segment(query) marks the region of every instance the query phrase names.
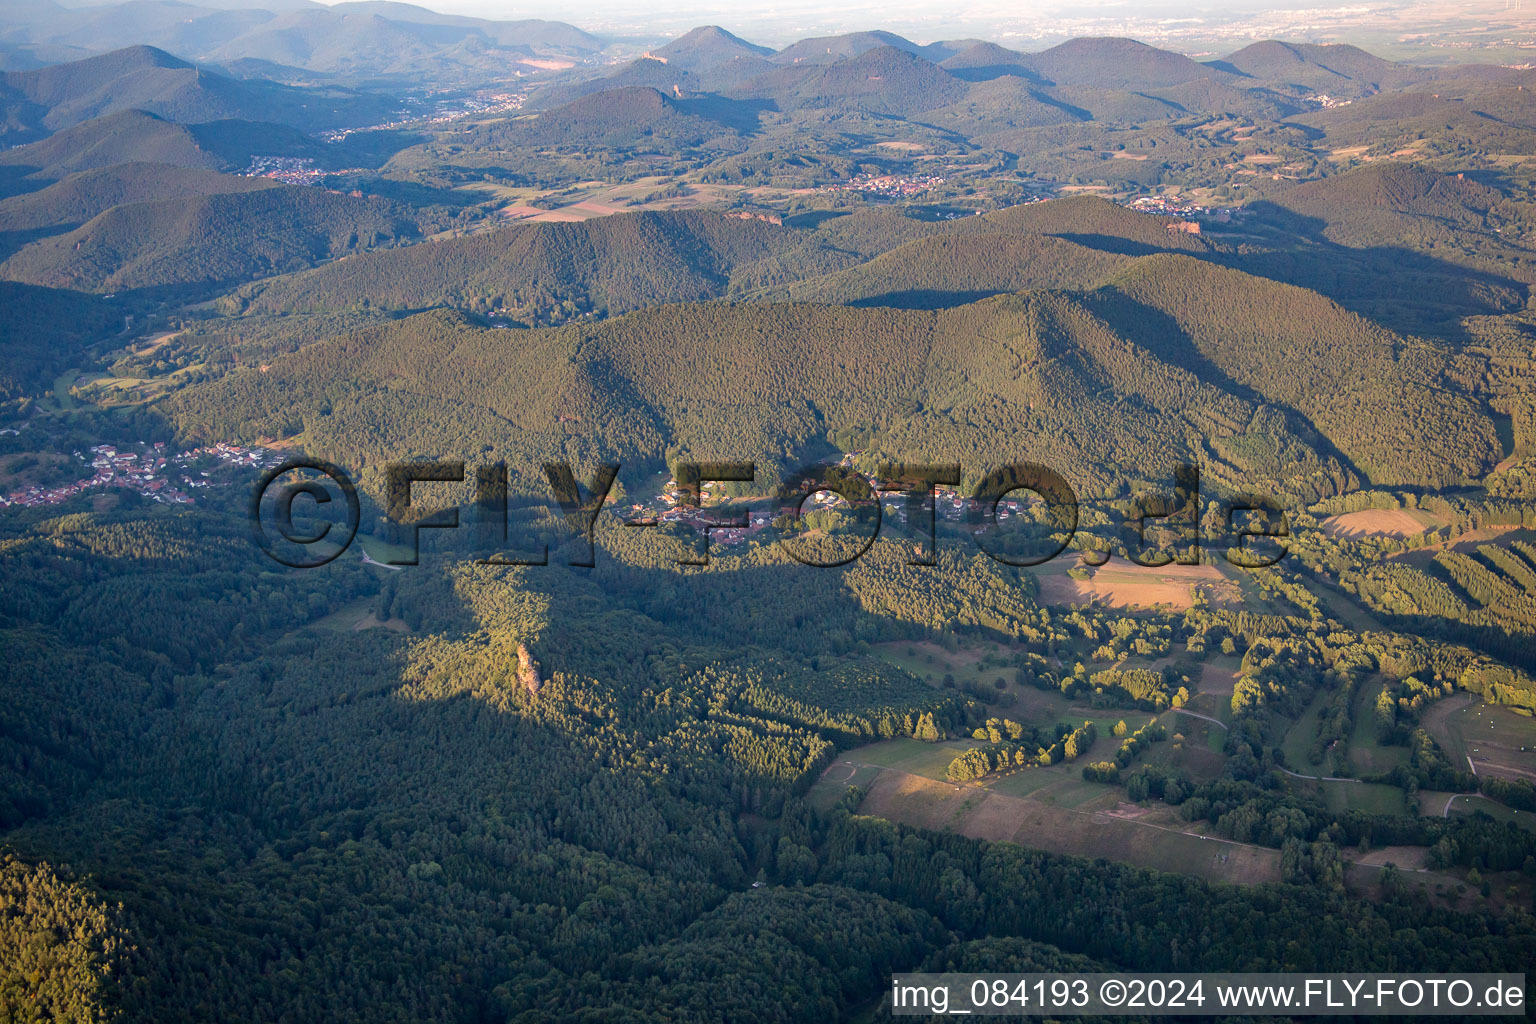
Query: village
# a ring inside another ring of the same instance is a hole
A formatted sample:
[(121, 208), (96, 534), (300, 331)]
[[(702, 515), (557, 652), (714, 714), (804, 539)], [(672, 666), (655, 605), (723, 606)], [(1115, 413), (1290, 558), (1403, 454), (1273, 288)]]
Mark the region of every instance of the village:
[[(758, 536), (774, 522), (774, 514), (763, 509), (766, 499), (737, 500), (733, 518), (740, 518), (743, 504), (747, 505), (745, 527), (720, 527), (713, 524), (723, 518), (720, 506), (732, 504), (721, 483), (706, 480), (700, 485), (701, 501), (699, 506), (688, 505), (675, 478), (670, 478), (652, 501), (632, 503), (618, 515), (628, 524), (670, 524), (684, 526), (700, 531), (708, 530), (712, 543), (727, 547), (744, 543)], [(936, 485), (932, 494), (936, 519), (957, 523), (967, 518), (973, 502), (951, 487)], [(882, 515), (888, 514), (904, 525), (907, 519), (906, 504), (893, 491), (880, 489), (890, 485), (873, 476), (861, 474), (873, 492), (884, 494)], [(832, 509), (845, 500), (829, 489), (809, 493), (800, 510), (801, 514)], [(1024, 512), (1024, 503), (1011, 498), (998, 501), (997, 520), (1003, 522)], [(837, 464), (839, 469), (854, 473), (854, 460), (864, 452), (845, 453)]]
[[(253, 156), (250, 165), (239, 173), (244, 177), (260, 177), (300, 186), (320, 186), (327, 176), (367, 173), (364, 169), (356, 168), (333, 171), (318, 169), (313, 158), (279, 156)], [(355, 189), (351, 194), (355, 197), (363, 195)]]
[[(330, 130), (321, 133), (320, 138), (329, 143), (339, 143), (352, 135), (367, 132), (395, 130), (410, 127), (441, 125), (472, 117), (482, 117), (511, 113), (521, 109), (526, 99), (526, 93), (498, 90), (476, 94), (472, 97), (440, 101), (432, 112), (426, 114), (403, 111), (395, 119), (361, 127)], [(418, 97), (406, 97), (404, 101), (407, 106), (421, 106), (426, 102)], [(544, 63), (534, 60), (522, 62), (538, 66)], [(527, 72), (516, 70), (515, 77), (522, 78)]]
[(945, 183), (946, 178), (936, 175), (884, 175), (862, 174), (828, 188), (834, 191), (853, 191), (893, 198), (901, 198), (916, 195)]
[[(1241, 214), (1236, 208), (1206, 206), (1183, 199), (1175, 195), (1142, 196), (1117, 202), (1142, 213), (1206, 219), (1221, 223), (1229, 223)], [(1198, 234), (1198, 229), (1190, 232)]]
[(122, 448), (109, 444), (92, 445), (86, 452), (71, 453), (94, 471), (90, 477), (51, 487), (35, 486), (0, 497), (0, 508), (15, 507), (26, 508), (57, 505), (85, 492), (105, 488), (125, 488), (147, 499), (169, 505), (190, 505), (196, 491), (214, 485), (216, 471), (222, 467), (262, 468), (282, 462), (283, 453), (261, 448), (247, 448), (223, 443), (167, 455), (165, 442), (138, 444)]

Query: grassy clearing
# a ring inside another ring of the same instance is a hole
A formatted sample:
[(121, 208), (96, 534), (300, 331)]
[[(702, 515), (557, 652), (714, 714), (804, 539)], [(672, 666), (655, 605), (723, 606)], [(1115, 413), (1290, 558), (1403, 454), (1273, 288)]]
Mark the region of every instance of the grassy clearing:
[(1380, 679), (1373, 678), (1361, 681), (1354, 696), (1352, 710), (1353, 723), (1347, 749), (1349, 762), (1361, 775), (1383, 774), (1400, 765), (1407, 765), (1411, 754), (1406, 747), (1381, 744), (1374, 722), (1374, 703), (1380, 691)]
[(869, 745), (846, 752), (839, 760), (858, 765), (871, 765), (882, 768), (889, 768), (941, 781), (945, 779), (949, 765), (959, 753), (977, 744), (973, 741), (950, 740), (939, 743), (931, 743), (908, 738), (900, 738)]
[(883, 770), (877, 767), (866, 767), (834, 763), (810, 789), (806, 798), (811, 805), (822, 811), (829, 810), (841, 799), (850, 787), (868, 788)]
[(1316, 783), (1321, 787), (1325, 801), (1330, 810), (1338, 812), (1348, 809), (1354, 809), (1373, 814), (1387, 815), (1409, 813), (1404, 792), (1396, 787), (1382, 784), (1334, 782)]
[(1450, 812), (1452, 816), (1485, 813), (1499, 821), (1512, 822), (1531, 831), (1536, 831), (1536, 816), (1530, 812), (1516, 810), (1477, 794), (1457, 794), (1450, 804)]
[(1421, 723), (1459, 767), (1470, 757), (1478, 772), (1505, 778), (1523, 778), (1536, 781), (1536, 720), (1518, 714), (1507, 708), (1482, 703), (1467, 695), (1458, 695), (1436, 703), (1422, 717)]
[(1285, 756), (1287, 765), (1294, 771), (1304, 774), (1327, 774), (1316, 769), (1327, 767), (1327, 758), (1320, 764), (1313, 764), (1309, 759), (1311, 750), (1320, 729), (1322, 717), (1328, 706), (1332, 693), (1318, 692), (1305, 711), (1290, 727), (1283, 736), (1280, 747)]
[[(1012, 705), (995, 705), (989, 713), (1026, 724), (1042, 727), (1064, 721), (1078, 726), (1085, 721), (1093, 720), (1105, 736), (1117, 721), (1124, 719), (1133, 730), (1151, 718), (1149, 713), (1131, 708), (1095, 708), (1085, 703), (1070, 701), (1059, 693), (1020, 684), (1016, 668), (998, 663), (1009, 654), (1006, 646), (997, 642), (968, 640), (952, 651), (934, 643), (901, 641), (874, 645), (874, 653), (890, 663), (935, 686), (942, 686), (946, 675), (952, 676), (957, 685), (968, 684), (994, 689), (996, 680), (1002, 678), (1004, 685), (999, 694), (1013, 696)], [(1125, 664), (1161, 667), (1162, 659), (1155, 663), (1136, 660)]]

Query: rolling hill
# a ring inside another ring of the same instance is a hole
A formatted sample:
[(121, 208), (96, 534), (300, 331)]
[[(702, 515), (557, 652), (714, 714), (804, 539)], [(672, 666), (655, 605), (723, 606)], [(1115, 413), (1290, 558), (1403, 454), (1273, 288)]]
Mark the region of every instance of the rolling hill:
[(355, 308), (418, 309), (445, 304), (482, 312), (504, 309), (537, 311), (569, 301), (580, 307), (614, 314), (658, 303), (715, 298), (726, 293), (733, 269), (793, 252), (806, 243), (806, 232), (758, 221), (732, 218), (713, 212), (682, 211), (617, 215), (583, 222), (516, 225), (487, 234), (362, 255), (302, 274), (252, 285), (236, 297), (252, 313)]
[(772, 58), (774, 62), (784, 64), (831, 64), (847, 58), (857, 57), (871, 50), (888, 47), (933, 60), (941, 60), (951, 55), (951, 51), (942, 44), (922, 46), (893, 33), (885, 31), (863, 31), (834, 36), (807, 38), (790, 45), (779, 51)]
[[(854, 265), (808, 274), (838, 221), (810, 231), (709, 215), (634, 215), (578, 224), (528, 225), (488, 235), (363, 256), (244, 289), (239, 298), (252, 313), (357, 308), (363, 301), (405, 311), (443, 303), (485, 311), (538, 300), (627, 315), (524, 335), (511, 347), (454, 311), (437, 311), (337, 345), (396, 366), (418, 342), (484, 369), (486, 381), (529, 379), (518, 359), (561, 368), (513, 419), (531, 434), (509, 441), (526, 464), (566, 443), (558, 417), (586, 424), (580, 434), (613, 458), (655, 457), (655, 437), (687, 438), (719, 418), (733, 388), (770, 388), (783, 395), (784, 408), (741, 428), (770, 450), (793, 450), (816, 431), (871, 423), (872, 408), (915, 402), (927, 413), (885, 426), (890, 444), (906, 456), (988, 452), (988, 436), (1049, 438), (1055, 458), (1099, 488), (1126, 474), (1156, 474), (1160, 459), (1181, 451), (1232, 484), (1259, 479), (1315, 498), (1349, 482), (1443, 486), (1478, 477), (1502, 456), (1487, 412), (1456, 383), (1448, 351), (1395, 334), (1310, 291), (1220, 265), (1234, 256), (1205, 240), (1102, 200), (1077, 197), (927, 226), (918, 236)], [(734, 286), (770, 303), (697, 305), (697, 300), (730, 294)], [(844, 225), (846, 240), (868, 231), (895, 240), (898, 224)], [(762, 282), (765, 265), (799, 268), (800, 281)], [(496, 415), (510, 415), (497, 384), (480, 397)], [(207, 416), (226, 399), (195, 398)], [(280, 375), (271, 386), (310, 387)], [(804, 418), (814, 392), (817, 427)], [(625, 424), (608, 437), (599, 424)]]
[[(1093, 282), (1102, 269), (1119, 265), (1105, 254), (1130, 256), (1170, 250), (1209, 256), (1214, 249), (1200, 237), (1167, 228), (1172, 218), (1147, 216), (1100, 199), (1079, 197), (1017, 207), (958, 221), (924, 221), (890, 210), (873, 210), (831, 220), (814, 229), (788, 227), (699, 210), (625, 214), (580, 222), (516, 225), (486, 234), (367, 254), (303, 273), (247, 286), (233, 298), (239, 308), (259, 313), (355, 309), (364, 306), (410, 310), (445, 305), (482, 313), (501, 308), (534, 312), (569, 301), (584, 309), (613, 314), (662, 303), (744, 295), (861, 302), (903, 291), (913, 293), (893, 305), (949, 305), (973, 299), (942, 295), (957, 288), (953, 259), (984, 275), (974, 291), (985, 293)], [(988, 237), (989, 247), (973, 243), (971, 255), (960, 242), (897, 249), (920, 239)], [(1058, 266), (1012, 267), (1005, 260), (1046, 257)], [(1062, 239), (1062, 245), (1028, 240), (1042, 234)], [(1015, 240), (988, 256), (999, 235)], [(864, 263), (891, 249), (890, 258)]]
[[(454, 311), (434, 311), (312, 346), (261, 373), (242, 373), (180, 394), (167, 408), (185, 427), (243, 436), (280, 435), (302, 423), (309, 443), (368, 463), (401, 445), (409, 423), (410, 444), (453, 453), (467, 423), (498, 416), (516, 428), (487, 435), (514, 464), (528, 466), (576, 444), (589, 455), (628, 461), (659, 458), (666, 444), (688, 449), (705, 442), (714, 456), (760, 458), (764, 452), (793, 452), (826, 431), (883, 424), (878, 445), (909, 459), (960, 459), (968, 468), (1000, 458), (1034, 458), (1058, 468), (1089, 492), (1167, 473), (1173, 460), (1198, 457), (1215, 478), (1250, 487), (1266, 481), (1300, 493), (1324, 494), (1350, 480), (1443, 482), (1485, 469), (1498, 457), (1493, 425), (1477, 406), (1425, 373), (1421, 360), (1398, 360), (1399, 338), (1354, 317), (1317, 295), (1174, 254), (1161, 254), (1122, 262), (1111, 283), (1082, 295), (1045, 291), (995, 297), (938, 311), (841, 307), (804, 303), (664, 305), (599, 322), (509, 334), (479, 327)], [(317, 416), (324, 395), (344, 376), (361, 387), (357, 406)], [(1290, 357), (1320, 345), (1329, 355), (1298, 375)], [(1458, 424), (1454, 446), (1435, 433), (1448, 421)], [(1095, 254), (1110, 271), (1118, 258)]]
[(1272, 257), (1255, 255), (1249, 262), (1261, 273), (1317, 289), (1356, 310), (1406, 332), (1458, 335), (1461, 317), (1514, 312), (1524, 307), (1536, 281), (1536, 250), (1523, 227), (1536, 219), (1536, 211), (1474, 180), (1400, 163), (1376, 162), (1340, 175), (1298, 185), (1250, 207), (1261, 225), (1272, 225), (1283, 234)]
[(1266, 40), (1249, 45), (1210, 66), (1279, 86), (1345, 97), (1358, 97), (1371, 94), (1382, 88), (1397, 88), (1433, 77), (1433, 72), (1426, 69), (1384, 60), (1353, 46), (1342, 44), (1307, 44)]
[(312, 89), (291, 87), (260, 79), (236, 80), (207, 70), (151, 46), (137, 45), (72, 62), (29, 71), (6, 72), (0, 80), (0, 103), (8, 136), (17, 143), (125, 110), (143, 110), (173, 122), (199, 123), (230, 119), (278, 122), (311, 129), (378, 119), (393, 108), (394, 102), (386, 97), (329, 86)]
[(750, 43), (717, 26), (710, 25), (696, 28), (679, 38), (655, 50), (655, 55), (665, 59), (669, 65), (683, 71), (696, 73), (720, 66), (738, 58), (761, 58), (775, 53), (772, 49)]
[(122, 327), (122, 312), (115, 304), (102, 301), (100, 296), (0, 280), (0, 307), (6, 312), (0, 319), (0, 402), (45, 390), (56, 375), (72, 366), (85, 345)]
[(583, 97), (605, 92), (633, 88), (651, 89), (674, 96), (696, 91), (696, 80), (690, 73), (653, 58), (640, 58), (624, 65), (606, 75), (577, 81), (563, 81), (546, 86), (533, 94), (528, 103), (529, 109), (550, 109), (567, 105)]
[(908, 115), (954, 103), (966, 94), (967, 85), (919, 55), (886, 44), (829, 64), (802, 63), (762, 74), (729, 91), (729, 95), (739, 98), (769, 99), (785, 109), (857, 109), (885, 114)]
[(0, 151), (0, 166), (11, 168), (19, 175), (28, 175), (40, 180), (33, 187), (75, 172), (127, 163), (155, 163), (173, 166), (211, 170), (230, 169), (231, 163), (226, 158), (202, 147), (190, 127), (171, 122), (144, 111), (128, 110), (83, 123), (36, 142)]
[(142, 109), (172, 121), (193, 122), (239, 117), (251, 113), (256, 100), (233, 80), (200, 71), (190, 64), (151, 46), (134, 46), (99, 56), (25, 72), (11, 72), (4, 74), (4, 87), (21, 98), (32, 116), (21, 115), (22, 122), (31, 121), (36, 131), (56, 131), (102, 116), (131, 109)]
[(437, 74), (489, 72), (538, 54), (595, 53), (603, 44), (588, 33), (562, 22), (535, 20), (498, 21), (441, 14), (415, 5), (371, 0), (330, 5), (286, 2), (194, 5), (168, 0), (135, 0), (123, 3), (63, 11), (46, 18), (7, 21), (8, 36), (37, 50), (80, 55), (114, 49), (129, 39), (209, 62), (224, 63), (252, 60), (337, 75), (402, 76), (430, 69)]
[(923, 117), (928, 124), (968, 136), (980, 136), (1017, 129), (1083, 122), (1092, 118), (1090, 112), (1071, 105), (1030, 80), (1010, 73), (980, 81), (972, 85), (961, 99), (949, 105), (924, 112)]
[(1220, 78), (1224, 74), (1182, 55), (1159, 49), (1132, 39), (1103, 37), (1073, 39), (1039, 53), (1028, 55), (1026, 65), (1049, 82), (1065, 86), (1086, 86), (1099, 89), (1141, 90), (1178, 85), (1206, 78)]
[(756, 128), (756, 112), (747, 105), (711, 96), (678, 100), (648, 86), (625, 86), (581, 96), (562, 106), (541, 112), (537, 117), (516, 119), (476, 131), (476, 136), (501, 148), (536, 147), (562, 148), (599, 146), (624, 150), (659, 150), (670, 154), (679, 149), (702, 148), (730, 152), (743, 148), (739, 133)]
[(414, 236), (417, 226), (394, 204), (371, 198), (358, 199), (303, 187), (283, 187), (116, 206), (70, 232), (32, 242), (0, 264), (0, 277), (14, 281), (80, 290), (110, 292), (184, 288), (199, 289), (292, 271), (368, 247)]
[(0, 252), (7, 254), (38, 235), (71, 229), (120, 204), (192, 198), (211, 194), (248, 192), (279, 186), (271, 179), (230, 176), (209, 171), (146, 163), (130, 163), (74, 173), (40, 190), (0, 200)]
[(1128, 263), (1132, 257), (1100, 251), (1047, 235), (955, 231), (905, 244), (848, 269), (789, 286), (781, 293), (787, 299), (861, 306), (886, 306), (898, 308), (940, 308), (963, 304), (992, 295), (1038, 289), (1088, 289)]
[(983, 81), (1008, 75), (1026, 78), (1038, 82), (1040, 78), (1028, 55), (988, 42), (978, 42), (940, 61), (940, 66), (956, 77), (969, 81)]
[(1377, 484), (1429, 483), (1442, 487), (1485, 473), (1503, 454), (1493, 424), (1480, 404), (1449, 383), (1450, 354), (1427, 345), (1415, 345), (1311, 291), (1171, 253), (1138, 260), (1095, 296), (1094, 308), (1159, 357), (1253, 398), (1300, 412), (1367, 478)]
[[(30, 191), (76, 172), (125, 164), (154, 164), (170, 167), (222, 171), (244, 170), (256, 155), (309, 158), (323, 168), (345, 161), (360, 163), (381, 160), (388, 152), (370, 154), (348, 143), (327, 147), (296, 129), (283, 125), (236, 120), (228, 120), (189, 125), (178, 124), (144, 111), (126, 110), (89, 121), (38, 141), (0, 152), (0, 168), (7, 172), (8, 181), (0, 178), (0, 194)], [(386, 133), (369, 133), (365, 140)]]

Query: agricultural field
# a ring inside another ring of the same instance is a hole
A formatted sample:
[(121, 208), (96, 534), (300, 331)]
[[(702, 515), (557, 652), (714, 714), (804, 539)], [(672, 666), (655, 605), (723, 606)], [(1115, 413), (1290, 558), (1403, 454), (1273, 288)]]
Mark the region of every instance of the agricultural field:
[[(861, 785), (867, 794), (858, 811), (911, 825), (953, 831), (970, 837), (1012, 841), (1035, 848), (1093, 858), (1107, 856), (1137, 865), (1196, 874), (1214, 880), (1247, 884), (1279, 880), (1278, 851), (1187, 831), (1167, 813), (1125, 803), (1118, 788), (1062, 781), (1062, 775), (1030, 795), (1019, 795), (1004, 789), (954, 785), (887, 769)], [(845, 787), (829, 782), (838, 766), (834, 765), (812, 791), (812, 801), (835, 784), (839, 796)], [(1050, 770), (1039, 770), (1040, 776), (1052, 776)]]
[(1353, 539), (1381, 536), (1403, 538), (1417, 535), (1445, 524), (1440, 518), (1422, 510), (1412, 509), (1367, 509), (1333, 516), (1324, 520), (1322, 527), (1331, 536)]
[(1185, 610), (1194, 607), (1196, 591), (1203, 592), (1208, 604), (1220, 607), (1235, 607), (1242, 603), (1241, 591), (1235, 580), (1222, 569), (1210, 564), (1191, 566), (1170, 565), (1158, 568), (1148, 568), (1117, 558), (1100, 567), (1089, 569), (1087, 579), (1076, 579), (1063, 570), (1046, 569), (1037, 573), (1042, 603), (1061, 606), (1095, 604), (1114, 609), (1145, 609), (1161, 607), (1173, 610)]

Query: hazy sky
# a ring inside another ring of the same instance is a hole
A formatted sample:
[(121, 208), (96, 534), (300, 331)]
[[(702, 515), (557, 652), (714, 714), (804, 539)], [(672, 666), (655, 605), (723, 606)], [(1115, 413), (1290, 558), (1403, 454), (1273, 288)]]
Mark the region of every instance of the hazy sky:
[(808, 36), (879, 27), (895, 31), (921, 42), (976, 36), (1018, 44), (1073, 35), (1126, 35), (1194, 47), (1275, 37), (1303, 40), (1381, 44), (1428, 34), (1442, 37), (1487, 30), (1493, 22), (1536, 30), (1536, 0), (1265, 0), (963, 0), (959, 4), (923, 0), (748, 0), (678, 0), (666, 5), (643, 0), (417, 0), (433, 10), (499, 19), (544, 18), (566, 21), (606, 35), (674, 36), (701, 24), (718, 24), (756, 41), (778, 45)]

